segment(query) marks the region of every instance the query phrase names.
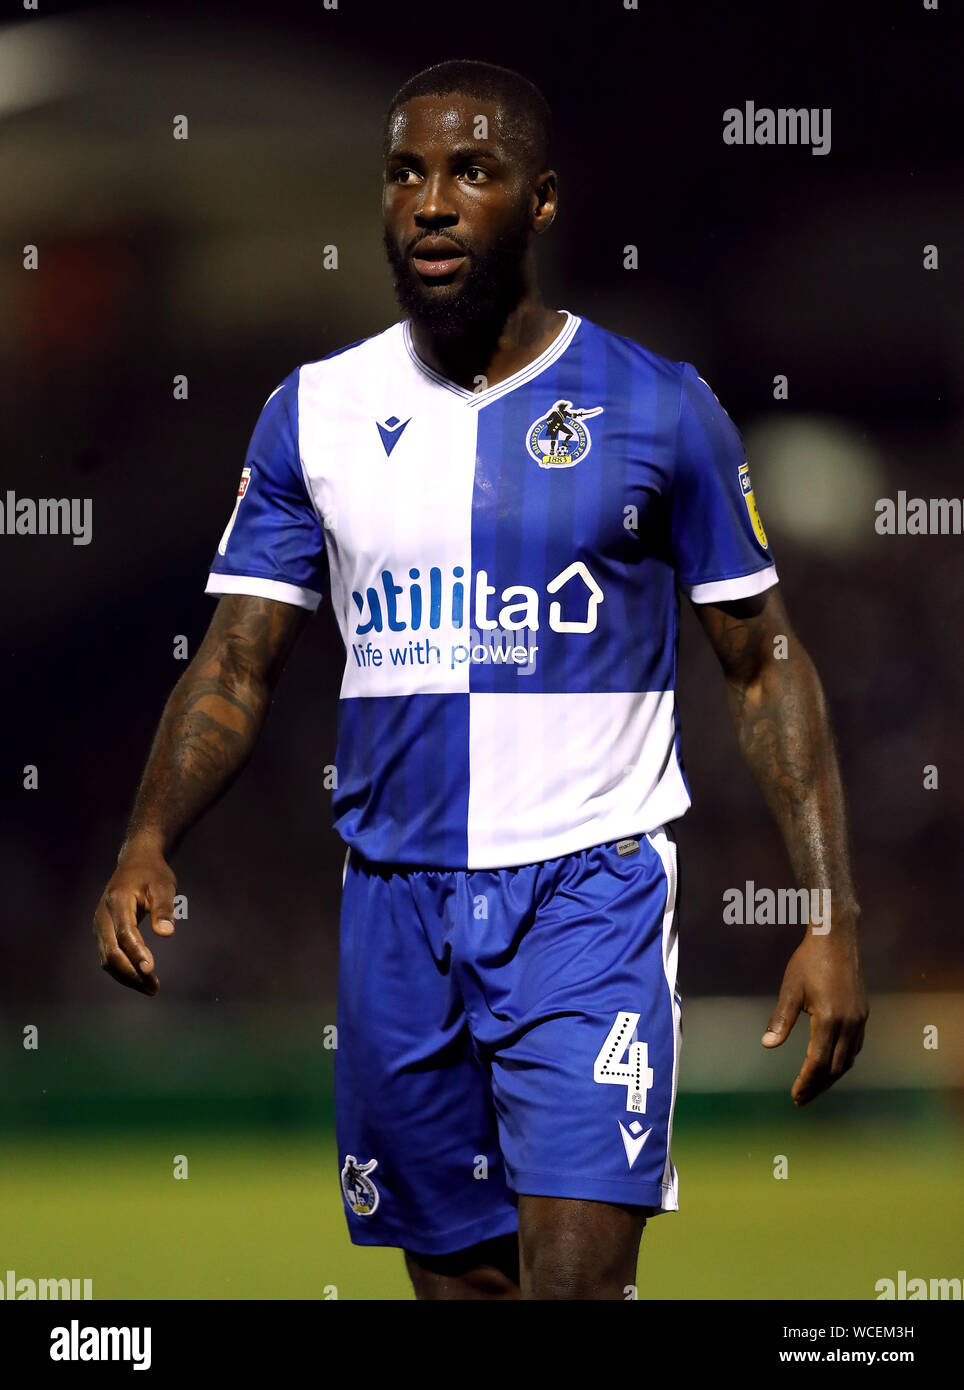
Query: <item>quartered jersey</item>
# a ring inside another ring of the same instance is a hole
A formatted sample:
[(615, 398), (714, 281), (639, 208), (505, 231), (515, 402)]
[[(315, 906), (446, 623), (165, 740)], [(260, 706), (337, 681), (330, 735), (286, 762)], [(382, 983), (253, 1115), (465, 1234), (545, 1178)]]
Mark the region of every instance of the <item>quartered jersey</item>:
[(329, 591), (347, 657), (340, 694), (333, 813), (340, 837), (372, 861), (443, 868), (494, 868), (541, 861), (617, 838), (642, 835), (683, 815), (691, 800), (681, 761), (675, 696), (679, 589), (698, 604), (753, 596), (777, 582), (740, 435), (708, 385), (689, 363), (671, 361), (566, 311), (560, 333), (538, 358), (503, 382), (473, 393), (446, 379), (417, 358), (408, 321), (291, 373), (267, 400), (252, 436), (237, 498), (206, 582), (209, 594), (254, 594), (314, 610)]

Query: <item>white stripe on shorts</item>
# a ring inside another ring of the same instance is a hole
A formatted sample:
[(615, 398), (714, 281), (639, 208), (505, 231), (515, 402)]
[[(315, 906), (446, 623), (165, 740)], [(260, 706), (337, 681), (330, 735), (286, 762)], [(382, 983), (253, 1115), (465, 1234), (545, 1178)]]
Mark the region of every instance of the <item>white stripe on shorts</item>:
[(678, 883), (677, 845), (667, 834), (663, 826), (645, 836), (662, 862), (667, 882), (667, 893), (663, 916), (662, 937), (663, 968), (669, 994), (674, 1026), (674, 1056), (670, 1116), (667, 1134), (666, 1158), (662, 1181), (662, 1211), (678, 1211), (678, 1176), (671, 1157), (672, 1130), (677, 1088), (681, 1040), (681, 1012), (676, 996), (678, 941), (676, 910)]

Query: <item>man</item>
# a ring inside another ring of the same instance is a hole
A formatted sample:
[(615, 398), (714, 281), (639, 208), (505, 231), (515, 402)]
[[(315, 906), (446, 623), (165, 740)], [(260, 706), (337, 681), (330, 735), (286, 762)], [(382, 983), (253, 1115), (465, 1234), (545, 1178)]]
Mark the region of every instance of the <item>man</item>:
[[(388, 115), (384, 191), (385, 245), (406, 318), (383, 333), (293, 372), (268, 399), (253, 435), (237, 501), (213, 564), (207, 590), (222, 596), (198, 654), (173, 691), (156, 735), (118, 863), (94, 919), (102, 964), (118, 980), (151, 995), (159, 985), (137, 918), (148, 911), (156, 934), (170, 936), (175, 879), (167, 859), (186, 831), (238, 773), (252, 749), (285, 659), (328, 581), (347, 656), (340, 701), (335, 826), (347, 844), (341, 913), (336, 1115), (342, 1186), (352, 1241), (401, 1246), (419, 1298), (621, 1299), (634, 1279), (640, 1234), (648, 1215), (678, 1207), (670, 1140), (679, 1053), (675, 845), (668, 827), (690, 804), (678, 752), (674, 705), (679, 587), (688, 595), (723, 666), (741, 747), (781, 829), (799, 885), (832, 891), (832, 931), (806, 935), (791, 957), (763, 1045), (780, 1046), (802, 1010), (810, 1014), (810, 1044), (791, 1096), (802, 1106), (844, 1074), (860, 1048), (866, 1015), (840, 783), (821, 685), (785, 614), (738, 433), (698, 372), (541, 301), (532, 250), (557, 214), (545, 99), (517, 73), (460, 61), (427, 69), (401, 88)], [(567, 467), (552, 466), (558, 406), (566, 405)]]

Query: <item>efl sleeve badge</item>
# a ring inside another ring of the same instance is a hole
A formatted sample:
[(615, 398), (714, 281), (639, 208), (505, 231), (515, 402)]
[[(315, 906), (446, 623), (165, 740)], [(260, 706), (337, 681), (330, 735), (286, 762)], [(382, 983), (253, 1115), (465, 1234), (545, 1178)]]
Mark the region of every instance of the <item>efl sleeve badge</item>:
[(744, 461), (739, 470), (740, 485), (746, 505), (755, 536), (762, 547), (767, 548), (767, 538), (755, 499), (751, 481), (748, 462)]

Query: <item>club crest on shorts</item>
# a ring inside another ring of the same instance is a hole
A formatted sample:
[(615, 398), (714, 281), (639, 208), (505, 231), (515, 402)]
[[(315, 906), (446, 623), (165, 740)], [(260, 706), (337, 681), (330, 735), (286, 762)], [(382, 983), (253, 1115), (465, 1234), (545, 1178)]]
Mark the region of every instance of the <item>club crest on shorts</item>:
[(750, 519), (756, 538), (763, 547), (767, 547), (767, 538), (755, 499), (751, 481), (748, 462), (744, 461), (739, 470), (739, 477), (741, 489), (748, 511)]
[(373, 1159), (360, 1165), (354, 1155), (347, 1154), (344, 1166), (341, 1172), (341, 1181), (344, 1197), (352, 1211), (357, 1215), (366, 1217), (373, 1215), (379, 1204), (380, 1195), (376, 1186), (369, 1176), (377, 1166), (377, 1160)]
[(570, 400), (557, 400), (546, 413), (535, 420), (528, 430), (526, 444), (529, 454), (544, 468), (570, 468), (587, 454), (591, 447), (590, 433), (583, 421), (603, 413), (603, 407), (576, 409)]

